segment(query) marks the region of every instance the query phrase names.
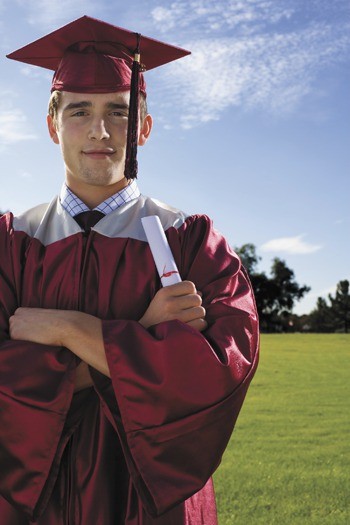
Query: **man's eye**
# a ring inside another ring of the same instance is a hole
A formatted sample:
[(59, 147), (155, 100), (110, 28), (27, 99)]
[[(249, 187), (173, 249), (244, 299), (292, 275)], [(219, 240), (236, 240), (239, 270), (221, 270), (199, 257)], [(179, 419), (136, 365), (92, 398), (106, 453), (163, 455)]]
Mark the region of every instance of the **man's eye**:
[(78, 111), (72, 114), (74, 115), (71, 116), (78, 117), (85, 116), (88, 114), (84, 111)]
[(127, 117), (127, 114), (124, 112), (119, 111), (115, 111), (110, 114), (114, 117)]

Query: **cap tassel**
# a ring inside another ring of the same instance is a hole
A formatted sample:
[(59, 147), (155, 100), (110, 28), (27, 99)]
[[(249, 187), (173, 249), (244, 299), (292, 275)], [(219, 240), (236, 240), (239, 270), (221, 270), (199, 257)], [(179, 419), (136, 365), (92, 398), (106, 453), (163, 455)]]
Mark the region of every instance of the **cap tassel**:
[(140, 61), (140, 39), (141, 35), (137, 33), (137, 47), (134, 54), (134, 59), (132, 69), (130, 93), (127, 139), (126, 152), (125, 170), (124, 174), (127, 180), (131, 180), (137, 178), (138, 168), (137, 154), (138, 136), (139, 108), (139, 81), (141, 68)]

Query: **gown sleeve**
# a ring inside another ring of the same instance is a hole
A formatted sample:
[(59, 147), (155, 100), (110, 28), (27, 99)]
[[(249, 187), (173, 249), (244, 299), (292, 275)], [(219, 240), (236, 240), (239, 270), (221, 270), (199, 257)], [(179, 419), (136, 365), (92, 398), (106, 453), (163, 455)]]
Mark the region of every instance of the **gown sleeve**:
[(179, 321), (162, 322), (146, 330), (136, 321), (111, 320), (103, 322), (104, 343), (112, 381), (95, 371), (91, 372), (105, 412), (119, 435), (134, 485), (147, 511), (154, 516), (160, 515), (200, 490), (218, 466), (231, 435), (248, 387), (257, 365), (258, 347), (258, 322), (255, 303), (250, 283), (237, 257), (206, 216), (192, 216), (178, 229), (170, 228), (166, 233), (183, 279), (191, 280), (202, 293), (208, 327), (203, 334)]
[(21, 303), (21, 262), (25, 256), (25, 251), (30, 240), (25, 234), (17, 233), (13, 235), (11, 223), (13, 217), (9, 214), (0, 218), (0, 459), (0, 494), (11, 504), (26, 514), (29, 519), (35, 519), (41, 512), (50, 496), (57, 474), (60, 459), (69, 431), (66, 418), (72, 400), (76, 363), (73, 355), (65, 349), (21, 341), (12, 341), (9, 336), (9, 318)]

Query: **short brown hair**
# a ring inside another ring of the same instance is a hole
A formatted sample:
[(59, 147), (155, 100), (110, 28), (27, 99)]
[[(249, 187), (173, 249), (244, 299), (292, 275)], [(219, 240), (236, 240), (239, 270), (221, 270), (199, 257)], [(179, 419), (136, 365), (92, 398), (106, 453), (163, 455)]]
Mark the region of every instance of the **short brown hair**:
[[(52, 119), (54, 123), (57, 123), (57, 116), (60, 103), (61, 99), (61, 91), (54, 90), (51, 96), (49, 102), (48, 108), (48, 112)], [(148, 112), (146, 98), (141, 92), (139, 100), (140, 114), (140, 118), (142, 123)]]
[(61, 92), (56, 90), (54, 91), (53, 91), (49, 100), (48, 110), (48, 114), (49, 114), (55, 124), (57, 121), (57, 116), (61, 98)]

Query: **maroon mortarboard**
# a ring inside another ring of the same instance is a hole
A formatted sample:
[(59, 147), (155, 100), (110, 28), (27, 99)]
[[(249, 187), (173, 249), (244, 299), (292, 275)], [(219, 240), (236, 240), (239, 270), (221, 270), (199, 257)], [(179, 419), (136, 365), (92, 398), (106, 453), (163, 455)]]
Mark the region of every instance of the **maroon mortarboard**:
[(66, 91), (80, 93), (105, 93), (130, 90), (130, 101), (125, 176), (130, 179), (137, 177), (137, 165), (138, 105), (140, 92), (146, 95), (146, 88), (142, 71), (151, 69), (188, 55), (189, 51), (161, 42), (87, 16), (84, 16), (8, 55), (8, 58), (55, 71), (52, 82), (51, 90)]

